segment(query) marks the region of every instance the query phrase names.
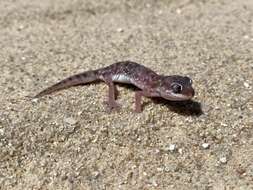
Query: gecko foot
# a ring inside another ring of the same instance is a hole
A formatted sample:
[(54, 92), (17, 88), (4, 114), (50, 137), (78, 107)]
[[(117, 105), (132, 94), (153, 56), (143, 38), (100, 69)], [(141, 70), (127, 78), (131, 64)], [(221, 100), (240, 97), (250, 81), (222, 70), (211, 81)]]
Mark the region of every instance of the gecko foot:
[(136, 113), (141, 113), (142, 111), (142, 109), (140, 108), (135, 108), (134, 111)]
[(115, 101), (113, 102), (108, 101), (104, 101), (105, 106), (106, 105), (108, 113), (109, 112), (116, 111), (117, 113), (120, 109), (121, 107), (122, 106)]

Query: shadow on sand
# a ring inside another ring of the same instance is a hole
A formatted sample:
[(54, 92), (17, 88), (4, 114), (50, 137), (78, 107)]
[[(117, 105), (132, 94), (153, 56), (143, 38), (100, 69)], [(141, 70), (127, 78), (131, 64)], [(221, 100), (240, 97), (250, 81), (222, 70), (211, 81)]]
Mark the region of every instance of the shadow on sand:
[(182, 115), (188, 115), (199, 116), (203, 114), (202, 108), (201, 107), (201, 103), (200, 103), (196, 101), (191, 100), (185, 101), (169, 101), (162, 98), (152, 98), (153, 102), (157, 104), (161, 104), (166, 106), (167, 107), (172, 111)]
[[(151, 99), (155, 104), (159, 104), (164, 105), (170, 109), (172, 111), (182, 115), (188, 115), (199, 116), (203, 114), (202, 108), (201, 107), (201, 103), (192, 100), (184, 101), (171, 101), (161, 98), (151, 98)], [(138, 90), (138, 88), (134, 86), (125, 84), (118, 84), (119, 86), (124, 87), (133, 91)], [(144, 110), (146, 105), (149, 103), (142, 103), (142, 110)], [(117, 90), (117, 96), (119, 92)]]

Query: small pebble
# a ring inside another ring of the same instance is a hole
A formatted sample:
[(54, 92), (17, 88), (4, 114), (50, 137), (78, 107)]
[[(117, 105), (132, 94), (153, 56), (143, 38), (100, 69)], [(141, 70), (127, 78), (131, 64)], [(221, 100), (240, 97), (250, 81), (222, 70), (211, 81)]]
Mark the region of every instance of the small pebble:
[(94, 173), (93, 171), (93, 176), (95, 180), (100, 174), (98, 171), (95, 171)]
[(227, 127), (228, 125), (225, 123), (221, 123), (221, 126)]
[(38, 102), (38, 98), (34, 98), (31, 100), (33, 103), (37, 103)]
[(219, 160), (220, 162), (224, 164), (227, 163), (227, 158), (225, 157), (221, 157)]
[(118, 32), (122, 32), (125, 31), (121, 28), (118, 28), (117, 31)]
[(64, 121), (69, 124), (72, 125), (76, 124), (76, 120), (74, 118), (70, 117), (69, 118), (65, 118)]
[(4, 129), (0, 129), (0, 135), (4, 135)]
[(249, 36), (248, 35), (244, 35), (243, 38), (245, 39), (249, 39)]
[(152, 7), (151, 6), (151, 4), (147, 3), (146, 6), (148, 8)]
[(24, 29), (24, 25), (20, 25), (19, 27), (18, 25), (18, 29), (19, 31), (23, 29)]
[(159, 149), (155, 149), (154, 152), (155, 154), (159, 154), (160, 152), (160, 150)]
[(244, 86), (247, 88), (251, 87), (250, 86), (247, 82), (244, 82)]
[(182, 10), (181, 9), (177, 9), (176, 12), (177, 14), (181, 14), (182, 12)]
[(153, 179), (152, 184), (155, 188), (156, 187), (158, 186), (157, 182), (154, 180)]
[(168, 148), (168, 150), (172, 152), (173, 151), (175, 151), (176, 147), (176, 145), (174, 144), (170, 144)]
[(202, 146), (204, 149), (208, 149), (210, 145), (207, 143), (203, 143)]
[(215, 109), (216, 110), (220, 110), (220, 107), (219, 106), (215, 106), (214, 110)]

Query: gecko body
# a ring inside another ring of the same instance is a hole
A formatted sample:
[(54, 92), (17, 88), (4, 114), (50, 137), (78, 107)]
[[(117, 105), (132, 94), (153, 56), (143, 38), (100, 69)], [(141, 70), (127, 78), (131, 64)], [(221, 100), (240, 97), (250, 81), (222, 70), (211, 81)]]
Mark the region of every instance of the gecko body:
[(88, 71), (75, 75), (69, 77), (63, 80), (44, 90), (35, 96), (35, 98), (50, 94), (57, 91), (68, 88), (73, 86), (86, 84), (98, 81), (103, 81), (109, 86), (108, 100), (107, 102), (110, 110), (114, 109), (118, 110), (119, 106), (116, 102), (116, 90), (115, 83), (123, 83), (130, 84), (135, 86), (139, 89), (135, 93), (135, 112), (141, 112), (141, 97), (161, 97), (168, 100), (175, 101), (182, 101), (191, 99), (194, 95), (194, 90), (192, 86), (192, 81), (189, 77), (176, 75), (166, 76), (158, 74), (152, 70), (140, 64), (134, 62), (128, 61), (123, 62), (118, 62), (108, 66), (95, 70)]

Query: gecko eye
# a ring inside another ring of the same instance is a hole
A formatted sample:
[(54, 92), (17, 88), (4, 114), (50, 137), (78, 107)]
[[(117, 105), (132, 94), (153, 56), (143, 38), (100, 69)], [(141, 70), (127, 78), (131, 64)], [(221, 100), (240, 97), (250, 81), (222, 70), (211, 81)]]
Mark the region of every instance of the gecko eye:
[(177, 94), (181, 92), (182, 90), (182, 86), (180, 84), (174, 83), (171, 85), (173, 93)]

